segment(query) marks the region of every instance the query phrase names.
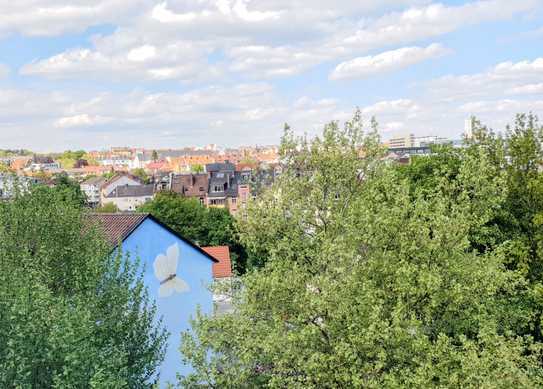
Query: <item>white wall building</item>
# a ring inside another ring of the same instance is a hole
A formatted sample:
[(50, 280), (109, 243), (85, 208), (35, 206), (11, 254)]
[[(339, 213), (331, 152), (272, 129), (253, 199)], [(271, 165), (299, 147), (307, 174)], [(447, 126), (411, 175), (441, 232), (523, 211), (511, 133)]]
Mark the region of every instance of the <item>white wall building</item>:
[(135, 211), (141, 205), (152, 200), (154, 196), (154, 185), (150, 184), (151, 185), (131, 185), (117, 186), (112, 192), (102, 197), (102, 204), (112, 203), (115, 204), (120, 211)]
[(81, 189), (85, 194), (87, 198), (87, 203), (92, 206), (96, 206), (100, 203), (102, 186), (106, 183), (106, 179), (102, 177), (93, 177), (86, 180), (79, 185)]

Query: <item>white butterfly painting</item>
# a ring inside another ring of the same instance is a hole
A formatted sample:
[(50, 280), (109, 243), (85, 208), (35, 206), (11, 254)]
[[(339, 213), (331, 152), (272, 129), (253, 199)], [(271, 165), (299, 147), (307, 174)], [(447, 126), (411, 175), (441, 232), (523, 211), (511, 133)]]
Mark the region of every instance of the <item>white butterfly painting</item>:
[(177, 243), (167, 248), (166, 255), (160, 254), (156, 257), (153, 265), (156, 278), (159, 280), (160, 284), (158, 293), (159, 297), (169, 297), (175, 292), (180, 293), (187, 292), (191, 289), (184, 280), (177, 276), (177, 269), (179, 258), (179, 248)]

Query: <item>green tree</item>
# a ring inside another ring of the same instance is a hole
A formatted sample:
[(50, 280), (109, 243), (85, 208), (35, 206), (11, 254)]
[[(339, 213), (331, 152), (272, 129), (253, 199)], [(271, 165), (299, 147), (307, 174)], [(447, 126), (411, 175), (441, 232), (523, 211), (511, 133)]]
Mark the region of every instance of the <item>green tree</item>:
[(87, 223), (79, 203), (56, 190), (43, 186), (37, 186), (10, 202), (0, 203), (0, 386), (7, 388), (140, 388), (151, 387), (156, 378), (157, 368), (163, 357), (166, 334), (157, 320), (155, 306), (150, 302), (139, 271), (138, 260), (112, 254), (97, 228)]
[(96, 207), (95, 212), (102, 213), (115, 213), (119, 212), (119, 210), (116, 204), (111, 202), (108, 202), (97, 208)]
[(468, 236), (472, 248), (482, 253), (490, 251), (499, 251), (504, 259), (504, 266), (518, 275), (522, 281), (515, 293), (502, 293), (501, 297), (508, 301), (508, 311), (516, 312), (517, 320), (515, 332), (520, 335), (530, 335), (539, 341), (543, 340), (542, 326), (543, 294), (542, 274), (543, 246), (543, 236), (541, 228), (543, 224), (543, 176), (539, 170), (543, 162), (542, 142), (543, 130), (535, 116), (531, 114), (518, 114), (512, 126), (508, 126), (503, 135), (498, 135), (474, 118), (474, 127), (473, 136), (463, 149), (437, 148), (431, 156), (415, 158), (410, 165), (399, 168), (409, 180), (414, 191), (425, 191), (431, 195), (432, 190), (443, 176), (452, 182), (457, 181), (459, 169), (469, 157), (485, 149), (493, 176), (503, 179), (503, 200), (491, 208), (486, 204), (481, 204), (489, 213), (488, 220), (485, 224), (471, 230)]
[(87, 199), (85, 193), (82, 191), (78, 182), (71, 178), (64, 172), (63, 173), (57, 174), (53, 176), (53, 182), (54, 188), (65, 196), (76, 201), (78, 204), (83, 205), (85, 204)]
[(197, 174), (199, 173), (203, 173), (204, 171), (205, 170), (203, 165), (199, 164), (193, 164), (195, 165), (191, 165), (191, 170), (192, 172)]
[(241, 273), (245, 271), (246, 254), (236, 235), (236, 221), (226, 209), (211, 208), (207, 209), (196, 199), (183, 197), (173, 192), (159, 192), (152, 201), (141, 206), (137, 211), (150, 213), (159, 220), (183, 236), (201, 246), (207, 246), (226, 245), (230, 247), (232, 264), (235, 270)]
[(0, 162), (0, 173), (13, 173), (12, 169), (7, 165), (3, 163)]
[(241, 239), (262, 267), (242, 277), (243, 286), (234, 295), (235, 313), (216, 317), (199, 316), (193, 323), (193, 331), (184, 334), (181, 349), (185, 356), (195, 367), (195, 373), (179, 379), (183, 387), (281, 387), (297, 388), (360, 387), (374, 388), (423, 387), (536, 387), (542, 385), (541, 348), (532, 338), (513, 333), (526, 310), (509, 310), (511, 298), (525, 283), (518, 273), (504, 267), (505, 258), (501, 250), (478, 251), (472, 245), (485, 241), (487, 228), (506, 199), (506, 180), (503, 174), (497, 174), (491, 153), (484, 147), (471, 148), (458, 163), (449, 163), (455, 171), (455, 179), (432, 173), (432, 184), (419, 189), (395, 166), (384, 161), (376, 132), (376, 122), (365, 132), (359, 113), (341, 129), (335, 121), (326, 127), (322, 136), (312, 140), (295, 138), (289, 130), (282, 141), (281, 152), (284, 169), (280, 178), (249, 207), (247, 220), (241, 224)]
[(143, 183), (148, 184), (151, 182), (150, 178), (145, 169), (141, 168), (137, 168), (131, 171), (132, 174), (140, 179)]
[(152, 159), (155, 163), (158, 160), (159, 156), (158, 157), (158, 152), (155, 150), (153, 150), (152, 153)]

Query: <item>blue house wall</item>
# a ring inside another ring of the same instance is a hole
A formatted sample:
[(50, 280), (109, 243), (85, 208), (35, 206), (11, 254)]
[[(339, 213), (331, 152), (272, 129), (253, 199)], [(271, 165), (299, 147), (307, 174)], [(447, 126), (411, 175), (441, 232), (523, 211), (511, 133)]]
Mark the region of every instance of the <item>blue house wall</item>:
[[(180, 341), (180, 333), (190, 328), (189, 319), (194, 316), (198, 306), (203, 313), (211, 314), (213, 310), (212, 294), (208, 287), (213, 282), (212, 271), (212, 260), (193, 246), (181, 239), (153, 220), (148, 218), (135, 229), (124, 241), (122, 247), (123, 252), (129, 253), (132, 258), (138, 257), (145, 268), (144, 281), (149, 290), (150, 297), (156, 300), (158, 317), (162, 316), (164, 325), (170, 334), (165, 359), (160, 369), (160, 381), (162, 387), (167, 382), (175, 383), (176, 373), (186, 374), (192, 370), (190, 366), (183, 365), (179, 351)], [(160, 255), (167, 256), (168, 248), (177, 244), (179, 249), (179, 255), (176, 274), (179, 282), (185, 282), (189, 289), (181, 292), (173, 291), (171, 295), (166, 297), (159, 296), (160, 281), (156, 274), (154, 263)]]

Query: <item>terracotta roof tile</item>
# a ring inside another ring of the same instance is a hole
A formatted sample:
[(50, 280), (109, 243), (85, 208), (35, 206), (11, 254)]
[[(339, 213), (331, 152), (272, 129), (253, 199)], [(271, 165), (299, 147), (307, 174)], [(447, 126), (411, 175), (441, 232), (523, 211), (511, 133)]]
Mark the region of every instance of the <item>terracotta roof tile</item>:
[(202, 247), (203, 250), (211, 256), (218, 260), (218, 262), (213, 264), (213, 278), (221, 278), (230, 277), (233, 275), (232, 272), (231, 261), (229, 247), (227, 246), (215, 246), (211, 247)]
[(96, 225), (103, 230), (106, 238), (109, 243), (116, 246), (125, 239), (147, 218), (148, 214), (144, 213), (125, 214), (115, 213), (117, 214), (109, 213), (93, 213), (88, 215), (88, 219), (90, 223)]
[[(218, 253), (216, 257), (205, 250), (179, 234), (148, 213), (90, 213), (86, 215), (88, 224), (92, 226), (97, 226), (102, 229), (108, 242), (114, 247), (117, 247), (119, 243), (123, 241), (142, 223), (148, 218), (156, 223), (189, 245), (193, 247), (203, 255), (212, 261), (213, 265), (218, 264), (220, 259), (224, 261), (228, 261), (228, 265), (222, 265), (230, 267), (230, 259), (228, 247), (225, 246), (226, 252), (221, 248), (222, 251)], [(220, 274), (226, 274), (226, 270), (222, 269)], [(210, 247), (210, 249), (215, 249), (215, 247)], [(222, 275), (221, 277), (226, 277), (226, 275)]]

